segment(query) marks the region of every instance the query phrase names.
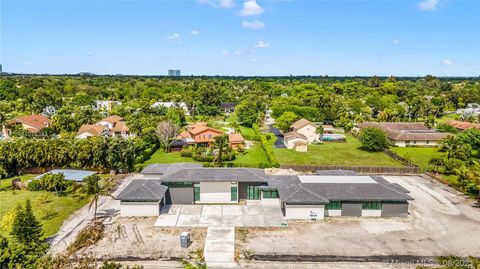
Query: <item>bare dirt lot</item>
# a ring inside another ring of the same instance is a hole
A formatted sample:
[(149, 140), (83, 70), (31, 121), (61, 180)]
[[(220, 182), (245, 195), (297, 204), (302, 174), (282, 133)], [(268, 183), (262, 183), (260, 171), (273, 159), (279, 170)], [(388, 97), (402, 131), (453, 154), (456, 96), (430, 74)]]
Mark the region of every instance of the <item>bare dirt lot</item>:
[(410, 202), (410, 215), (406, 218), (331, 218), (315, 222), (289, 222), (289, 228), (244, 228), (239, 237), (237, 230), (237, 252), (255, 255), (276, 255), (335, 256), (351, 257), (358, 256), (396, 256), (403, 255), (417, 257), (447, 255), (453, 254), (463, 256), (471, 255), (480, 256), (480, 210), (469, 205), (470, 201), (456, 191), (433, 180), (423, 178), (419, 176), (389, 176), (387, 180), (398, 183), (410, 191), (410, 195), (416, 200)]
[[(125, 218), (115, 217), (112, 221), (112, 225), (107, 225), (104, 237), (92, 247), (82, 250), (82, 254), (93, 253), (96, 258), (101, 259), (126, 259), (130, 258), (139, 259), (159, 259), (188, 258), (190, 253), (198, 249), (203, 249), (205, 242), (206, 228), (176, 228), (154, 227), (156, 217), (148, 218)], [(191, 233), (192, 245), (186, 249), (180, 247), (180, 233), (187, 231)]]

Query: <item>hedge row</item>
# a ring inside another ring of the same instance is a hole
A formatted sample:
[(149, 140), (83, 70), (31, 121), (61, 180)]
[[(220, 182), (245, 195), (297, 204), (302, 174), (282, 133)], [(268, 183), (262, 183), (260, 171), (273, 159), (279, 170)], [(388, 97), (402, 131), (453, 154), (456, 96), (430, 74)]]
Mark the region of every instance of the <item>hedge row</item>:
[(261, 145), (266, 154), (267, 158), (269, 161), (271, 165), (271, 167), (280, 167), (280, 165), (274, 153), (273, 152), (271, 144), (268, 140), (266, 135), (261, 135)]

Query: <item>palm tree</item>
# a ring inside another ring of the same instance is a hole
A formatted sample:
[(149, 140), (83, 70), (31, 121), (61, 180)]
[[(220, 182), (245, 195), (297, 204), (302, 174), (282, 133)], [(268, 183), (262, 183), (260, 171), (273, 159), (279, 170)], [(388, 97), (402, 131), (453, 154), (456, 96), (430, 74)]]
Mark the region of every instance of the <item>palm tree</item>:
[(96, 219), (97, 210), (98, 206), (98, 199), (102, 196), (108, 196), (113, 197), (109, 192), (109, 188), (111, 183), (113, 180), (113, 178), (108, 179), (104, 184), (100, 184), (100, 177), (97, 175), (93, 175), (84, 179), (85, 183), (84, 188), (84, 192), (89, 195), (92, 195), (92, 199), (89, 205), (89, 211), (93, 205), (94, 207), (94, 219)]
[(441, 150), (445, 152), (446, 152), (447, 159), (449, 159), (457, 157), (461, 151), (462, 145), (461, 141), (459, 140), (457, 136), (453, 135), (449, 135), (448, 137), (441, 141)]
[(218, 151), (215, 160), (216, 164), (221, 167), (223, 164), (223, 155), (227, 150), (229, 145), (228, 144), (228, 136), (225, 134), (224, 134), (214, 138), (214, 141), (212, 145), (213, 149), (219, 150)]
[(92, 124), (97, 120), (98, 116), (96, 112), (94, 111), (92, 107), (89, 106), (81, 108), (77, 115), (77, 120), (80, 125), (87, 124)]
[(465, 189), (468, 183), (473, 181), (474, 177), (473, 171), (471, 171), (468, 167), (464, 166), (461, 167), (457, 169), (454, 169), (455, 174), (458, 175), (457, 181), (459, 186), (461, 189), (461, 190), (465, 192)]

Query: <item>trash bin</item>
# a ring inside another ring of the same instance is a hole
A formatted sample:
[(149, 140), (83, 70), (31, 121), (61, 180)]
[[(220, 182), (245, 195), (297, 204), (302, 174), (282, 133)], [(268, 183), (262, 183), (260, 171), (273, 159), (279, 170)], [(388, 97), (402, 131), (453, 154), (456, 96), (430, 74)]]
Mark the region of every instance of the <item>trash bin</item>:
[(182, 248), (187, 248), (189, 247), (191, 243), (190, 234), (189, 232), (182, 232), (180, 236), (180, 244)]

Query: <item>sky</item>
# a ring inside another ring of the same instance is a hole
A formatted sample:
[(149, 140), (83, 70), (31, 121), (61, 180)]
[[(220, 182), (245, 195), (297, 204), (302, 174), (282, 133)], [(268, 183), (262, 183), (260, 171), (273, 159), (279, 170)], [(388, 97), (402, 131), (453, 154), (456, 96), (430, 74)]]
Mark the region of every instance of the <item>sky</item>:
[(288, 75), (370, 76), (423, 76), (429, 74), (437, 76), (480, 76), (480, 0), (308, 0), (304, 1), (220, 0), (178, 0), (172, 1), (56, 0), (46, 1), (0, 0), (1, 17), (0, 60), (4, 72), (60, 74), (86, 72), (106, 74), (166, 75), (169, 69), (180, 69), (183, 75), (281, 76)]

